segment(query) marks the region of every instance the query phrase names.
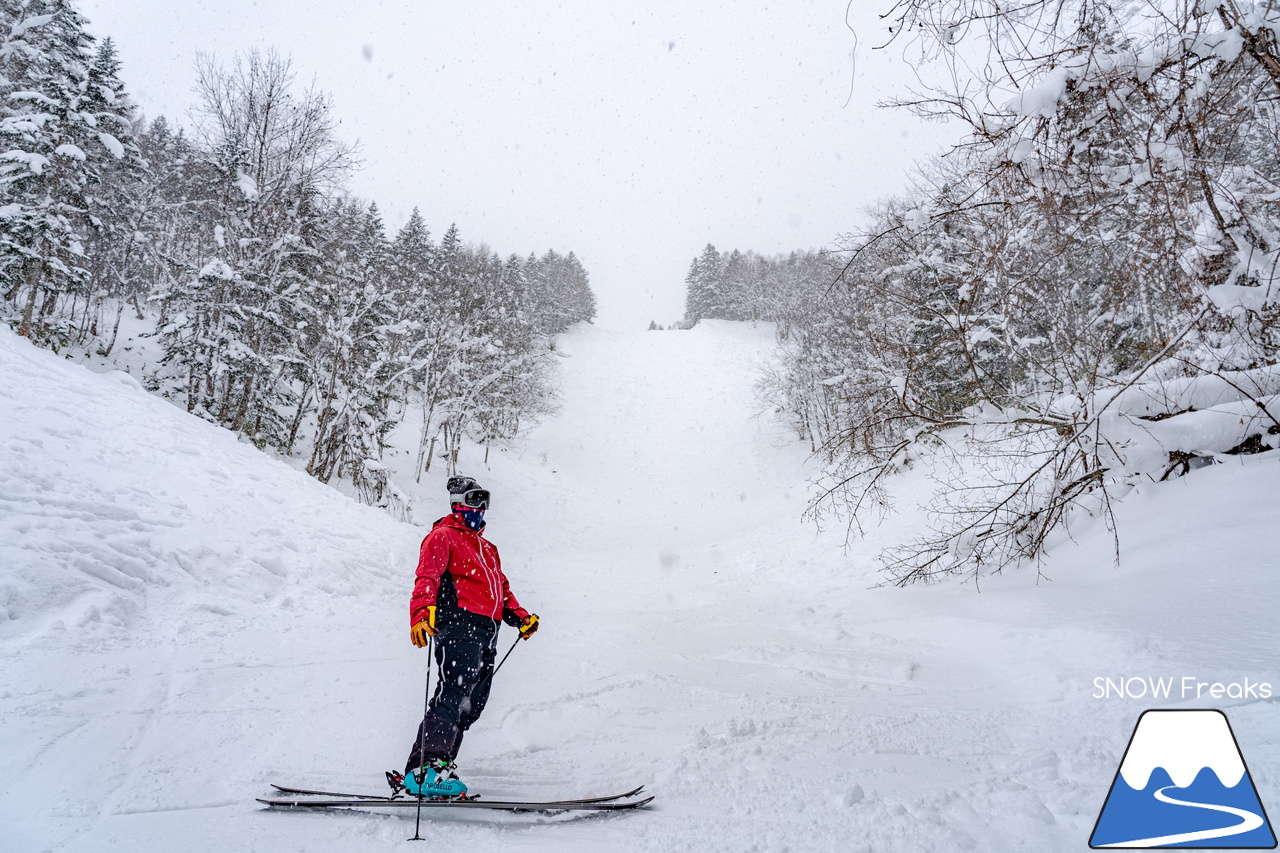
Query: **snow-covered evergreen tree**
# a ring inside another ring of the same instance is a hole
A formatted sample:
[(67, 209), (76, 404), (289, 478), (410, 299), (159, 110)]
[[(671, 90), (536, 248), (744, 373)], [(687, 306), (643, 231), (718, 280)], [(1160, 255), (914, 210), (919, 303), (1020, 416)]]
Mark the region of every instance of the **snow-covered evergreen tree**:
[(98, 328), (105, 300), (114, 298), (116, 305), (110, 340), (106, 342), (102, 352), (109, 354), (113, 346), (127, 299), (137, 300), (145, 284), (143, 233), (150, 210), (146, 192), (145, 167), (135, 136), (135, 108), (119, 75), (120, 65), (113, 40), (106, 38), (99, 46), (89, 71), (89, 106), (99, 131), (110, 135), (112, 152), (120, 155), (103, 163), (101, 184), (97, 192), (87, 250), (91, 280), (90, 293), (85, 301), (86, 321), (80, 324), (82, 346), (104, 333)]
[(0, 150), (0, 285), (6, 300), (17, 307), (19, 333), (48, 341), (65, 340), (70, 334), (67, 321), (58, 319), (57, 312), (68, 296), (86, 296), (90, 274), (86, 244), (100, 230), (110, 205), (102, 196), (113, 163), (130, 155), (133, 146), (127, 145), (131, 108), (116, 77), (115, 55), (109, 44), (96, 54), (84, 19), (67, 0), (8, 1), (0, 21)]
[(686, 278), (686, 320), (692, 322), (702, 319), (724, 319), (727, 315), (727, 307), (722, 286), (724, 261), (720, 254), (713, 245), (708, 244), (703, 251), (692, 263)]

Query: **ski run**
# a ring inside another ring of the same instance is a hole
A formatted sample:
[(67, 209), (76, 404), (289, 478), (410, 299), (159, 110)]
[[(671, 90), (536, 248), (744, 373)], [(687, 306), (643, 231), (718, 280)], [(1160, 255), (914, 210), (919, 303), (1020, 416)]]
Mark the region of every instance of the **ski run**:
[[(412, 845), (413, 810), (265, 809), (274, 782), (317, 791), (378, 793), (384, 770), (400, 768), (422, 709), (426, 654), (410, 645), (407, 608), (418, 544), (429, 523), (447, 510), (440, 466), (414, 484), (412, 451), (390, 456), (414, 502), (417, 525), (400, 524), (144, 391), (127, 373), (94, 373), (0, 330), (0, 847), (7, 851), (481, 851), (1083, 851), (1134, 724), (1146, 707), (1221, 707), (1228, 713), (1263, 803), (1280, 812), (1280, 709), (1275, 696), (1182, 697), (1180, 681), (1280, 684), (1276, 556), (1280, 551), (1280, 454), (1264, 452), (1141, 489), (1119, 505), (1121, 565), (1101, 525), (1056, 548), (1044, 566), (984, 580), (981, 591), (957, 582), (901, 590), (880, 587), (875, 554), (922, 523), (912, 509), (930, 474), (923, 465), (893, 483), (898, 512), (846, 545), (843, 526), (802, 520), (817, 471), (805, 448), (758, 403), (752, 388), (773, 350), (773, 328), (706, 320), (690, 331), (621, 333), (578, 325), (559, 340), (560, 410), (511, 447), (461, 461), (494, 494), (487, 527), (522, 603), (542, 617), (542, 631), (517, 648), (495, 681), (488, 710), (466, 739), (458, 764), (472, 792), (500, 802), (605, 796), (644, 783), (648, 807), (614, 815), (518, 813), (438, 808), (423, 816), (425, 844)], [(1096, 686), (1174, 678), (1173, 697), (1119, 696)]]

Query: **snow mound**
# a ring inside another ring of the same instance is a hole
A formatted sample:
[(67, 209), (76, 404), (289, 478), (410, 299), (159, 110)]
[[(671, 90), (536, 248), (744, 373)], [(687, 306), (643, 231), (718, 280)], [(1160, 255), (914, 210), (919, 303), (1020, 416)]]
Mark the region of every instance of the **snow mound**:
[(0, 509), (0, 640), (72, 631), (81, 640), (102, 643), (158, 609), (179, 618), (188, 610), (234, 611), (243, 602), (267, 602), (286, 595), (299, 583), (339, 596), (368, 588), (391, 590), (393, 569), (403, 574), (404, 553), (412, 553), (418, 532), (377, 511), (364, 508), (218, 428), (149, 395), (126, 373), (95, 374), (30, 345), (6, 328), (0, 336)]

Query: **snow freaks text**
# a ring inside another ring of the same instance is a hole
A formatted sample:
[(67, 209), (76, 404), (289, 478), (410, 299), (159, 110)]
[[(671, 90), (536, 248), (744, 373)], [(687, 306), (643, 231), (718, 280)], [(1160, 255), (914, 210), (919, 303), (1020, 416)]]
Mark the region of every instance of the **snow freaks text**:
[(1204, 680), (1194, 676), (1169, 677), (1137, 676), (1099, 677), (1093, 680), (1092, 698), (1099, 699), (1268, 699), (1275, 695), (1271, 683), (1254, 681), (1246, 677), (1242, 680), (1226, 682)]

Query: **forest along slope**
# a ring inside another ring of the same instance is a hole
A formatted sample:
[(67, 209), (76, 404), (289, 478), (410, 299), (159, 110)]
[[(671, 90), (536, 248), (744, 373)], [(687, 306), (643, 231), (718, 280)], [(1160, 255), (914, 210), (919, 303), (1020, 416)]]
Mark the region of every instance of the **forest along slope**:
[[(1095, 676), (1154, 675), (1280, 681), (1273, 556), (1280, 551), (1275, 454), (1212, 468), (1131, 497), (1121, 508), (1125, 567), (1113, 569), (1108, 538), (1087, 533), (1047, 564), (1048, 584), (1026, 571), (973, 588), (872, 589), (875, 546), (910, 532), (903, 515), (844, 552), (842, 530), (821, 534), (799, 519), (811, 473), (803, 451), (754, 401), (755, 365), (771, 356), (772, 329), (706, 321), (691, 331), (619, 334), (582, 326), (561, 337), (562, 410), (514, 448), (463, 464), (495, 493), (490, 530), (522, 602), (544, 617), (542, 632), (517, 648), (495, 683), (490, 709), (468, 737), (460, 764), (473, 789), (492, 797), (590, 795), (646, 783), (659, 798), (650, 811), (600, 820), (435, 816), (430, 837), (442, 849), (584, 850), (1081, 850), (1137, 715), (1153, 702), (1091, 699)], [(416, 496), (420, 526), (399, 525), (143, 392), (123, 375), (95, 376), (0, 331), (0, 798), (0, 836), (19, 850), (176, 850), (197, 832), (205, 849), (346, 851), (397, 848), (411, 832), (403, 815), (273, 814), (252, 803), (275, 780), (334, 790), (379, 790), (381, 770), (399, 766), (421, 709), (425, 655), (408, 645), (406, 602), (421, 530), (443, 510), (443, 472), (433, 471)], [(1280, 797), (1276, 701), (1224, 701), (1265, 803)], [(921, 467), (895, 485), (903, 506), (929, 471)]]

